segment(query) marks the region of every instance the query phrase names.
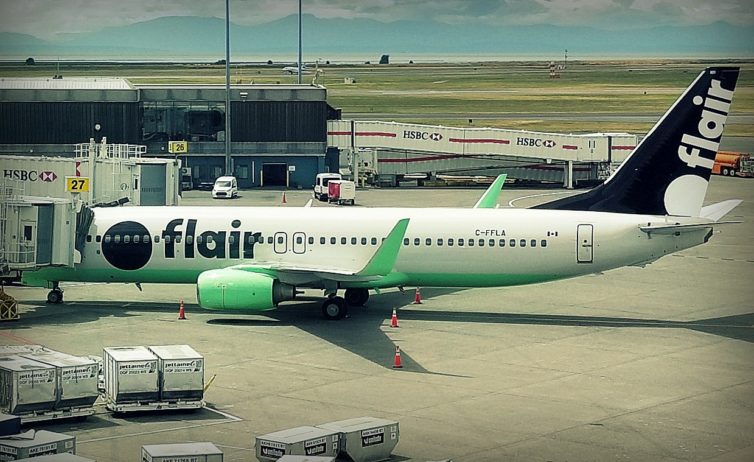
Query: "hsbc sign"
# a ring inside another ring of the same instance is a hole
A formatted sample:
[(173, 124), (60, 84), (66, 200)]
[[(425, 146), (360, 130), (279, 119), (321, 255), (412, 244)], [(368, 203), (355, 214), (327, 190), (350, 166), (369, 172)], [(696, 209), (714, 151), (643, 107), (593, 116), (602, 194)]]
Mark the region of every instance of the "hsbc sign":
[(548, 148), (552, 148), (556, 146), (556, 142), (548, 139), (546, 140), (535, 138), (518, 137), (516, 143), (517, 146), (540, 147)]
[(406, 139), (424, 140), (439, 141), (443, 138), (442, 134), (434, 132), (413, 131), (409, 130), (405, 130), (403, 133), (403, 138)]
[(48, 171), (39, 172), (35, 170), (5, 169), (3, 171), (3, 177), (15, 180), (35, 182), (35, 181), (52, 182), (57, 179), (56, 172)]

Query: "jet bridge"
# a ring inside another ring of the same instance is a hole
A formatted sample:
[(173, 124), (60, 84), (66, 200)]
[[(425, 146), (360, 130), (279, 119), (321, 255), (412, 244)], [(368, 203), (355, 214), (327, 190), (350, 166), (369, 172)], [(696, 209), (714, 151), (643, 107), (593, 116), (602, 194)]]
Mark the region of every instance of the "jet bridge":
[[(612, 169), (623, 161), (638, 143), (637, 136), (624, 133), (564, 134), (485, 128), (458, 128), (377, 121), (330, 120), (328, 124), (328, 146), (336, 148), (347, 156), (355, 153), (360, 157), (375, 157), (374, 165), (364, 165), (364, 161), (348, 162), (354, 170), (365, 167), (374, 169), (381, 179), (385, 176), (399, 178), (433, 177), (439, 174), (461, 174), (466, 175), (508, 173), (509, 178), (543, 181), (558, 181), (569, 187), (576, 181), (605, 179)], [(373, 156), (361, 155), (365, 151), (373, 151)]]

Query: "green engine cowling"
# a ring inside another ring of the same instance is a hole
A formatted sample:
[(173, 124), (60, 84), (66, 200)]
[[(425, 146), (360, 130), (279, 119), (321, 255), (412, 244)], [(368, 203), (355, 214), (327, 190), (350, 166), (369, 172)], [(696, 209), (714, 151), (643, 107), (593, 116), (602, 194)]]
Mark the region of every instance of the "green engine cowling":
[(279, 302), (295, 299), (295, 287), (281, 282), (270, 275), (235, 269), (219, 269), (206, 271), (200, 274), (197, 283), (197, 297), (200, 306), (207, 309), (267, 310), (275, 308)]

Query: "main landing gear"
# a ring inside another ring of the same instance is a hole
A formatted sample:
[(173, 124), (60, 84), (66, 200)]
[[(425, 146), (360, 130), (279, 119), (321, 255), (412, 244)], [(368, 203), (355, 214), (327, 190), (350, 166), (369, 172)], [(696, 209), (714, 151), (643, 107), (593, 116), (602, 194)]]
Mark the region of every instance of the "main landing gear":
[(59, 286), (59, 282), (54, 281), (52, 290), (48, 291), (47, 299), (47, 303), (54, 304), (59, 304), (63, 303), (63, 290)]
[(349, 306), (363, 306), (367, 301), (369, 297), (369, 293), (368, 289), (359, 288), (357, 289), (347, 289), (343, 297), (338, 296), (334, 293), (329, 293), (327, 299), (323, 302), (322, 309), (322, 313), (327, 320), (337, 320), (341, 319), (347, 315)]

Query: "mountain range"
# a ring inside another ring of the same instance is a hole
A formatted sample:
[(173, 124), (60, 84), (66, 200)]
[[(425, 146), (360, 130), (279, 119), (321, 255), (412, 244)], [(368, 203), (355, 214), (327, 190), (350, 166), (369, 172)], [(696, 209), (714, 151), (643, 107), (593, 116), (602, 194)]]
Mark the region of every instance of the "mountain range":
[[(324, 19), (306, 14), (303, 19), (304, 49), (308, 56), (366, 55), (374, 57), (383, 53), (409, 55), (449, 55), (478, 54), (508, 56), (550, 55), (560, 57), (566, 48), (572, 56), (633, 56), (666, 57), (687, 56), (754, 57), (754, 27), (733, 25), (721, 22), (700, 26), (656, 26), (638, 29), (604, 30), (594, 27), (574, 27), (543, 25), (520, 26), (450, 25), (432, 21), (398, 21), (386, 23), (363, 19)], [(87, 57), (95, 59), (147, 59), (224, 57), (224, 19), (185, 16), (181, 17), (165, 17), (121, 27), (113, 27), (93, 32), (60, 35), (55, 41), (48, 41), (29, 35), (0, 32), (0, 56), (7, 58), (31, 56), (70, 57)], [(234, 57), (255, 57), (260, 60), (273, 55), (296, 56), (298, 19), (296, 15), (259, 25), (231, 25), (231, 50)]]

